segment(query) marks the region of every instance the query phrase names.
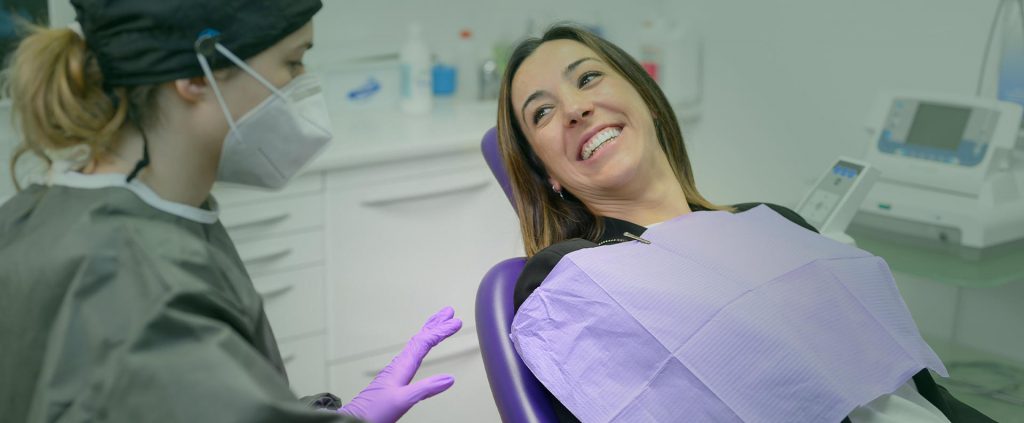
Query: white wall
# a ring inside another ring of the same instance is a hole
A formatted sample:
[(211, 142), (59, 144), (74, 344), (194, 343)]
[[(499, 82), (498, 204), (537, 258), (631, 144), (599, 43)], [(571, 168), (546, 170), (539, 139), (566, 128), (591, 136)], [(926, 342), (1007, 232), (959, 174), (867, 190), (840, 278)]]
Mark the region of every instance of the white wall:
[(509, 1), (485, 0), (325, 0), (323, 9), (314, 20), (316, 34), (314, 56), (335, 55), (354, 57), (383, 52), (397, 52), (406, 37), (408, 24), (416, 21), (423, 26), (425, 38), (432, 49), (443, 55), (451, 52), (461, 28), (470, 28), (479, 45), (491, 45), (497, 41), (514, 42), (526, 33), (528, 20), (532, 19), (539, 28), (564, 20), (571, 20), (587, 24), (599, 24), (606, 29), (606, 35), (618, 42), (635, 43), (635, 27), (645, 19), (660, 15), (665, 9), (662, 0), (636, 0), (628, 1), (602, 0), (521, 0)]
[(864, 150), (862, 123), (876, 91), (888, 89), (933, 90), (961, 94), (973, 94), (989, 23), (998, 0), (637, 0), (628, 2), (609, 0), (506, 0), (326, 0), (323, 11), (315, 17), (317, 47), (311, 54), (311, 62), (396, 52), (406, 37), (406, 26), (419, 21), (432, 48), (443, 56), (453, 53), (458, 30), (470, 27), (480, 48), (501, 40), (512, 42), (525, 34), (529, 18), (541, 27), (563, 19), (602, 25), (609, 39), (634, 52), (641, 22), (657, 15), (698, 27), (706, 42), (705, 105), (701, 120), (684, 126), (702, 192), (718, 202), (771, 201), (793, 206), (831, 159), (840, 154), (859, 156)]
[(72, 22), (75, 18), (74, 10), (69, 0), (47, 0), (50, 11), (50, 20), (51, 26), (64, 26)]
[(690, 16), (698, 23), (706, 39), (706, 100), (703, 120), (686, 128), (698, 181), (705, 194), (720, 202), (763, 200), (793, 205), (833, 158), (841, 154), (860, 156), (864, 150), (863, 119), (877, 91), (890, 89), (929, 90), (973, 95), (989, 24), (998, 0), (686, 0), (668, 5), (671, 15)]

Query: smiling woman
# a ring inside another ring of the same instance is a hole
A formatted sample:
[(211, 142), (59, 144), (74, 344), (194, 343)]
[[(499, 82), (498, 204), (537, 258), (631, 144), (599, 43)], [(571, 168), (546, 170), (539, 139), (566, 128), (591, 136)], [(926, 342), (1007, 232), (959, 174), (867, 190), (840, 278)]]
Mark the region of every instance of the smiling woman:
[[(582, 29), (563, 26), (552, 28), (541, 38), (524, 41), (512, 54), (504, 77), (499, 100), (498, 126), (499, 144), (511, 179), (526, 252), (528, 257), (561, 240), (579, 238), (597, 241), (604, 227), (603, 217), (623, 218), (642, 224), (655, 223), (690, 210), (690, 205), (707, 210), (729, 210), (705, 199), (697, 189), (677, 119), (663, 93), (638, 63), (618, 47)], [(646, 203), (674, 203), (668, 210), (671, 215), (643, 211), (667, 209), (662, 207), (637, 207)]]
[(524, 363), (549, 391), (558, 421), (718, 421), (905, 423), (992, 422), (986, 417), (955, 399), (934, 382), (928, 368), (944, 375), (945, 369), (917, 331), (883, 260), (863, 251), (823, 238), (803, 218), (785, 207), (752, 203), (723, 207), (708, 202), (697, 189), (676, 117), (660, 89), (637, 62), (612, 44), (581, 29), (563, 26), (550, 29), (542, 38), (526, 40), (514, 50), (501, 87), (498, 122), (498, 140), (509, 175), (528, 260), (516, 284), (511, 339)]

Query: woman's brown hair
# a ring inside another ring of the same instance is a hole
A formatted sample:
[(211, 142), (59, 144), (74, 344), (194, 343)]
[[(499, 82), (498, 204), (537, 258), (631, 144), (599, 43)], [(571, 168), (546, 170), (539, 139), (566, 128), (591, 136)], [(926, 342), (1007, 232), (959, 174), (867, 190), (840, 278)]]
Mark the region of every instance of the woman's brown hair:
[(117, 141), (117, 133), (129, 118), (135, 125), (146, 125), (154, 119), (158, 85), (109, 88), (104, 86), (101, 72), (95, 58), (79, 35), (69, 28), (50, 29), (43, 27), (25, 25), (29, 33), (18, 45), (3, 79), (3, 93), (12, 100), (11, 120), (22, 138), (10, 161), (10, 172), (16, 187), (20, 188), (15, 169), (18, 161), (25, 153), (32, 153), (50, 165), (48, 150), (59, 150), (82, 145), (89, 147), (89, 159), (92, 160), (109, 151)]
[(652, 114), (660, 144), (667, 157), (687, 200), (691, 205), (710, 210), (731, 210), (731, 208), (715, 205), (704, 198), (697, 190), (679, 124), (669, 103), (656, 83), (636, 61), (620, 48), (584, 29), (569, 25), (559, 25), (549, 29), (539, 38), (530, 38), (523, 41), (513, 50), (504, 73), (499, 98), (497, 127), (499, 148), (508, 171), (527, 256), (531, 256), (550, 245), (571, 238), (583, 238), (596, 242), (603, 229), (602, 217), (593, 215), (583, 203), (566, 191), (564, 200), (549, 187), (547, 174), (542, 163), (530, 146), (518, 123), (511, 100), (512, 82), (520, 66), (543, 43), (555, 40), (570, 40), (578, 42), (591, 49), (601, 59), (627, 80), (638, 92)]

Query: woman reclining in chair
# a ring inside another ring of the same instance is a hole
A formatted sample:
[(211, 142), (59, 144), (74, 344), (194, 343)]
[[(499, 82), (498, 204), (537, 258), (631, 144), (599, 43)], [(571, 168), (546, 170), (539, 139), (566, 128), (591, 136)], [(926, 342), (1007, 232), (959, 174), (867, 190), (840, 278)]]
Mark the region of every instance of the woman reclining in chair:
[(944, 374), (946, 370), (915, 328), (884, 261), (858, 249), (826, 240), (792, 210), (769, 204), (714, 205), (698, 193), (675, 114), (653, 80), (624, 51), (583, 29), (555, 26), (538, 39), (527, 39), (514, 50), (504, 77), (499, 104), (498, 140), (510, 176), (528, 260), (517, 285), (512, 339), (525, 363), (547, 388), (561, 421), (868, 422), (979, 422), (992, 420), (958, 401), (935, 383), (928, 369)]

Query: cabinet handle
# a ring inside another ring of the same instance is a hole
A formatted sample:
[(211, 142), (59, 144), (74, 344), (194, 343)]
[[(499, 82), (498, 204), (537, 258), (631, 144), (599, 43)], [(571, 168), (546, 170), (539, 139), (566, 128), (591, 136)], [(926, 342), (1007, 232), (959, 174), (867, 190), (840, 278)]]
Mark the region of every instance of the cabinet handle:
[(268, 299), (279, 296), (291, 290), (295, 287), (295, 282), (287, 282), (268, 289), (257, 289), (258, 294), (265, 299)]
[(242, 260), (244, 264), (248, 266), (253, 264), (277, 260), (286, 256), (292, 253), (294, 251), (290, 248), (285, 248), (280, 250), (248, 258), (243, 258)]
[(297, 354), (295, 353), (290, 353), (286, 355), (282, 358), (282, 360), (283, 364), (287, 364), (293, 361), (297, 358)]
[(280, 213), (263, 217), (259, 217), (230, 224), (225, 226), (226, 230), (232, 231), (254, 226), (260, 226), (272, 224), (288, 218), (291, 216), (291, 212), (282, 212)]
[[(474, 346), (429, 359), (424, 360), (418, 369), (422, 369), (451, 361), (455, 361), (464, 357), (470, 356), (478, 354), (480, 349), (479, 345), (474, 345)], [(364, 372), (365, 377), (374, 377), (379, 373), (381, 369), (374, 370), (368, 370)]]
[(400, 203), (467, 192), (478, 190), (484, 188), (490, 183), (490, 179), (476, 179), (471, 181), (466, 181), (456, 184), (425, 189), (421, 189), (420, 186), (415, 186), (382, 194), (372, 196), (363, 200), (362, 205), (370, 207), (380, 207)]

